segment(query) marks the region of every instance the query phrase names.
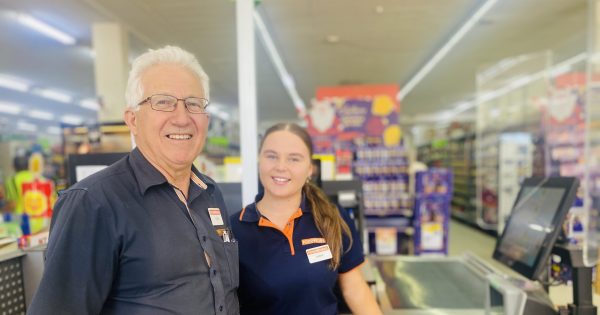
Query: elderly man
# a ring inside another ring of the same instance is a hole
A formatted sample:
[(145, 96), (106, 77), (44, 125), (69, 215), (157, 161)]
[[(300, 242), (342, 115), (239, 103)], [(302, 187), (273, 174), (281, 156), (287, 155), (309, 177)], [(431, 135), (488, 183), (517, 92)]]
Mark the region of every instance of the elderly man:
[(124, 118), (134, 137), (137, 147), (124, 158), (107, 168), (83, 180), (62, 193), (56, 204), (43, 277), (29, 309), (28, 314), (239, 314), (236, 291), (238, 284), (238, 248), (229, 227), (225, 205), (220, 191), (212, 179), (198, 172), (192, 164), (204, 145), (209, 119), (206, 109), (208, 102), (208, 78), (193, 55), (179, 48), (168, 46), (142, 54), (133, 63), (126, 90), (127, 107)]

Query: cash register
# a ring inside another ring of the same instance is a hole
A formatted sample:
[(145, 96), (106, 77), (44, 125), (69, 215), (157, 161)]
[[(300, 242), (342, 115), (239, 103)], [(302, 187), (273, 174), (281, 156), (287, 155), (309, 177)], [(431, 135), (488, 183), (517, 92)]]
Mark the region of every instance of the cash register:
[(529, 314), (544, 315), (559, 314), (559, 310), (554, 307), (542, 285), (548, 278), (549, 262), (551, 253), (559, 254), (570, 262), (575, 274), (573, 281), (574, 303), (560, 310), (560, 314), (585, 315), (596, 315), (596, 308), (592, 305), (591, 280), (591, 268), (584, 266), (581, 257), (581, 251), (564, 244), (556, 244), (557, 238), (561, 234), (563, 223), (574, 201), (579, 182), (576, 178), (557, 177), (555, 178), (528, 178), (523, 183), (512, 210), (504, 231), (498, 240), (492, 257), (532, 281), (523, 281), (495, 274), (487, 275), (488, 287), (486, 302), (486, 314), (492, 315), (501, 314), (513, 315)]

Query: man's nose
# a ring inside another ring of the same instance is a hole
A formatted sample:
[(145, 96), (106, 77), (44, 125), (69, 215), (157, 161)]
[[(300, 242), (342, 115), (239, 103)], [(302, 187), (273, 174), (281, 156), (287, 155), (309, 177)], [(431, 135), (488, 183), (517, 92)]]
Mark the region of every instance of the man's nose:
[(175, 105), (175, 109), (173, 112), (177, 121), (184, 119), (187, 120), (189, 117), (189, 113), (185, 104), (184, 100), (177, 100), (176, 104)]
[(187, 107), (185, 103), (185, 99), (178, 99), (176, 102), (176, 109), (181, 108), (183, 111), (188, 112), (187, 109)]

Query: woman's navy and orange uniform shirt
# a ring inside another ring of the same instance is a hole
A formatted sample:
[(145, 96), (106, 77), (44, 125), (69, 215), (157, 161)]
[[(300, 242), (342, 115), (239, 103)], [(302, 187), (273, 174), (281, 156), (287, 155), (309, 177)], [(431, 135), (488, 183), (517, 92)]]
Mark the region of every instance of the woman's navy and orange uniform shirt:
[(340, 214), (350, 228), (353, 240), (351, 248), (349, 239), (344, 235), (341, 262), (337, 270), (329, 269), (330, 259), (310, 264), (306, 250), (324, 245), (325, 241), (315, 225), (312, 212), (307, 201), (303, 198), (300, 207), (291, 217), (282, 231), (257, 211), (256, 204), (263, 197), (259, 193), (255, 202), (247, 206), (239, 212), (231, 216), (231, 227), (239, 243), (240, 275), (239, 298), (241, 315), (298, 314), (338, 314), (337, 301), (334, 290), (339, 274), (350, 271), (363, 263), (364, 257), (361, 242), (353, 221), (344, 210), (340, 210)]

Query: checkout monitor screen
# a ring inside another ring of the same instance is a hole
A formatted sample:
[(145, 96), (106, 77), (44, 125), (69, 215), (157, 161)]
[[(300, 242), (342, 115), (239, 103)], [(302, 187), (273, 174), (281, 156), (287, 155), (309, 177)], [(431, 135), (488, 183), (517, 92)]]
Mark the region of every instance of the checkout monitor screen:
[(90, 175), (114, 163), (128, 154), (128, 152), (122, 152), (118, 153), (100, 153), (78, 154), (69, 154), (67, 160), (67, 166), (68, 182), (69, 186), (73, 185), (77, 182)]
[(574, 178), (557, 177), (555, 178), (528, 178), (523, 182), (502, 236), (498, 240), (493, 257), (523, 275), (531, 279), (536, 280), (544, 269), (547, 263), (550, 253), (559, 234), (564, 220), (573, 203), (578, 181)]

